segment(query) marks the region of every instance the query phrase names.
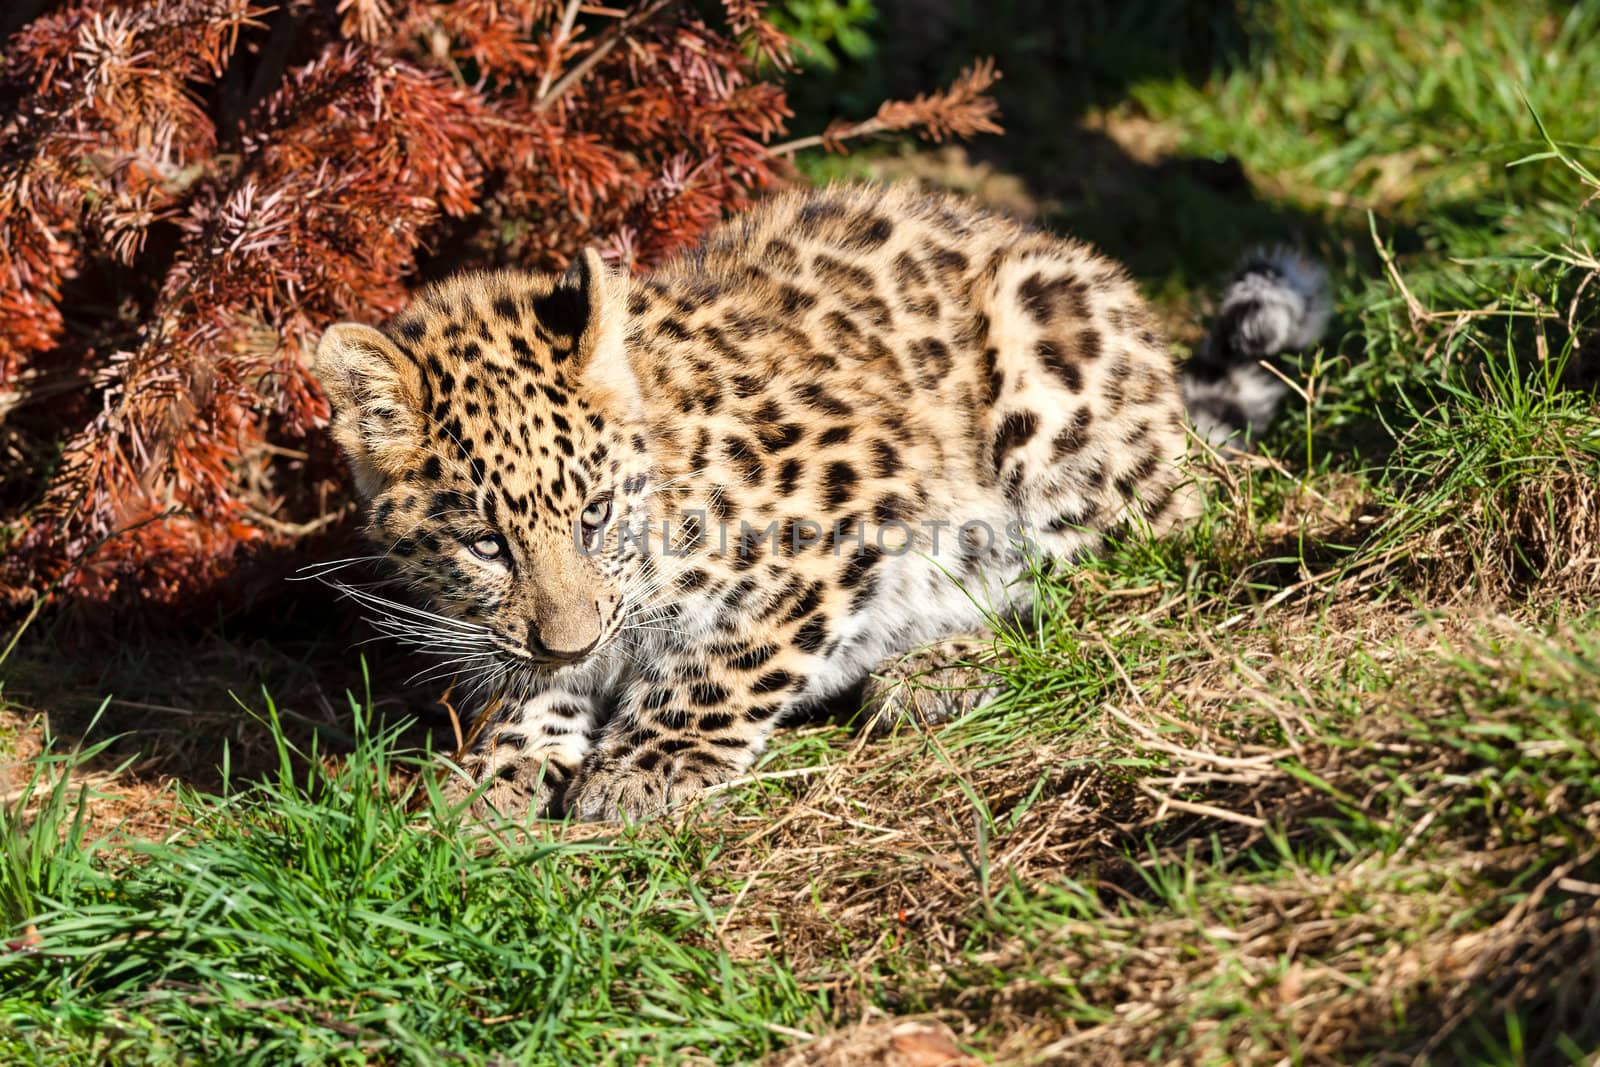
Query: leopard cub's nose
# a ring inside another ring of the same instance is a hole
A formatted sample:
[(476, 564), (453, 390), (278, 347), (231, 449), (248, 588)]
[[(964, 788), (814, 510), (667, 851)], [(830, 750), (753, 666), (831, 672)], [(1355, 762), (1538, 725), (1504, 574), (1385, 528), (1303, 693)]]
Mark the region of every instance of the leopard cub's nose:
[(547, 637), (543, 632), (535, 620), (529, 620), (526, 645), (531, 653), (542, 658), (566, 661), (572, 661), (580, 659), (592, 651), (598, 643), (598, 632), (580, 647), (578, 643), (581, 638), (575, 639), (569, 634), (563, 634), (568, 640), (560, 640), (554, 635)]

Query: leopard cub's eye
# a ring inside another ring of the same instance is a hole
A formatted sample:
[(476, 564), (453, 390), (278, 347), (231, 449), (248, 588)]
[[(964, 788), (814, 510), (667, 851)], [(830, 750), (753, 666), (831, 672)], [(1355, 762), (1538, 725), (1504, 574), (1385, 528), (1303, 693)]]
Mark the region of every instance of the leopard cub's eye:
[(612, 511), (612, 494), (606, 493), (592, 499), (585, 507), (580, 516), (580, 520), (586, 529), (593, 530), (602, 526), (610, 519)]
[(503, 538), (498, 535), (489, 535), (476, 540), (468, 545), (469, 550), (478, 558), (488, 561), (493, 561), (503, 559), (507, 552), (507, 547)]

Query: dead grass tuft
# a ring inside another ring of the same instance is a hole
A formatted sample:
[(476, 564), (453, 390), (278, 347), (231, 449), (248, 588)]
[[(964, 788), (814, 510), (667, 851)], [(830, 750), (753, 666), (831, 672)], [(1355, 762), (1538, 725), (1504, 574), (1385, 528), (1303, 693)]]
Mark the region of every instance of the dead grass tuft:
[(1407, 540), (1404, 552), (1419, 587), (1434, 594), (1465, 592), (1481, 602), (1502, 603), (1526, 599), (1549, 603), (1586, 603), (1600, 595), (1600, 486), (1593, 469), (1553, 466), (1530, 478), (1458, 499), (1456, 508), (1426, 523)]
[(948, 1027), (936, 1020), (899, 1018), (859, 1024), (823, 1038), (774, 1055), (764, 1061), (767, 1067), (980, 1067), (981, 1061), (963, 1052)]

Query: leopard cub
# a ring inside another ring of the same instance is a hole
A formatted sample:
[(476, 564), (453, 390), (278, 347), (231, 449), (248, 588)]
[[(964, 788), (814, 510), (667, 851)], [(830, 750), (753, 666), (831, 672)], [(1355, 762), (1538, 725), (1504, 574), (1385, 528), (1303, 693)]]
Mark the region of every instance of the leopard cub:
[[(508, 271), (465, 275), (427, 289), (384, 327), (333, 325), (320, 343), (315, 369), (334, 407), (333, 430), (368, 506), (370, 535), (425, 603), (405, 603), (355, 589), (384, 630), (438, 654), (482, 690), (481, 728), (458, 761), (482, 790), (478, 804), (510, 814), (640, 817), (746, 773), (785, 716), (867, 681), (880, 723), (955, 714), (991, 693), (989, 620), (1025, 606), (1033, 562), (1079, 560), (1109, 532), (1134, 522), (1162, 530), (1192, 514), (1197, 501), (1186, 473), (1186, 394), (1202, 435), (1218, 443), (1265, 424), (1284, 387), (1260, 362), (1317, 341), (1329, 313), (1322, 274), (1287, 253), (1248, 263), (1229, 292), (1217, 328), (1184, 373), (1175, 368), (1147, 307), (1123, 271), (1085, 246), (913, 188), (844, 187), (784, 194), (716, 228), (699, 248), (638, 279), (611, 275), (591, 250), (560, 277)], [(926, 670), (941, 681), (933, 690), (913, 683)]]

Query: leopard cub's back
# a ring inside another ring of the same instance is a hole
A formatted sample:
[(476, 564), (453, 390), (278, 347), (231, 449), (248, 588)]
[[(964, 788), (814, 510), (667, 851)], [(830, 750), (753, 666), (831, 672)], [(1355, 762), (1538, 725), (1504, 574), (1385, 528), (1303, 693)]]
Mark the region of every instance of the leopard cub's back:
[[(933, 497), (986, 501), (1002, 514), (1026, 518), (1054, 533), (1110, 529), (1136, 512), (1159, 523), (1169, 517), (1184, 444), (1183, 408), (1171, 360), (1140, 295), (1119, 267), (1077, 242), (1040, 233), (959, 200), (908, 188), (840, 187), (783, 195), (713, 231), (702, 246), (633, 285), (628, 311), (641, 380), (653, 383), (652, 423), (685, 470), (705, 470), (730, 505), (745, 489), (845, 518), (893, 493), (919, 516)], [(749, 463), (719, 461), (719, 442), (744, 455), (739, 433), (751, 434)]]
[[(703, 511), (725, 541), (702, 546), (680, 567), (701, 595), (684, 623), (694, 629), (773, 627), (776, 640), (796, 640), (828, 662), (813, 688), (822, 693), (849, 683), (868, 660), (924, 638), (982, 621), (974, 603), (1004, 609), (1015, 601), (1027, 549), (1069, 558), (1092, 547), (1102, 532), (1138, 516), (1163, 524), (1177, 515), (1184, 441), (1181, 400), (1171, 362), (1140, 297), (1122, 271), (1081, 244), (1037, 232), (959, 201), (906, 188), (846, 187), (784, 195), (714, 230), (701, 247), (632, 284), (628, 300), (630, 349), (647, 407), (659, 480), (678, 487), (660, 495), (663, 506)], [(775, 524), (779, 534), (742, 553), (725, 535)], [(818, 544), (796, 548), (790, 531), (808, 520), (826, 531)]]

